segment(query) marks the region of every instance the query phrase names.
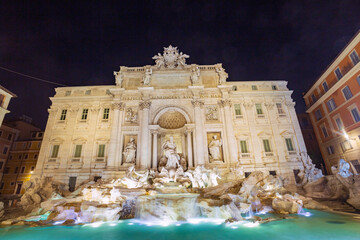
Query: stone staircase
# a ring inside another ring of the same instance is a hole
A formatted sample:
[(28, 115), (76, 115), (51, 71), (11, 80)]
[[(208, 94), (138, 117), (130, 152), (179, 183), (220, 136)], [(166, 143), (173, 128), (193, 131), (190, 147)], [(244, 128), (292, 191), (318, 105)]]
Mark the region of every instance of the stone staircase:
[(318, 201), (321, 203), (329, 207), (335, 211), (345, 212), (350, 213), (358, 213), (358, 210), (357, 210), (353, 207), (345, 202), (335, 201)]

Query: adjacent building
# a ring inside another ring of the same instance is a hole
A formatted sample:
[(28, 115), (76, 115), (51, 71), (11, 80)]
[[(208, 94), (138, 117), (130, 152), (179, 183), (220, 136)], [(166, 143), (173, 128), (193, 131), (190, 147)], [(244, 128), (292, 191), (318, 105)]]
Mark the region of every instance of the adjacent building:
[(245, 174), (258, 170), (280, 175), (294, 181), (294, 174), (303, 168), (303, 162), (308, 156), (291, 95), (292, 91), (288, 89), (286, 81), (227, 81), (228, 76), (221, 64), (209, 65), (186, 64), (185, 60), (190, 56), (180, 53), (175, 47), (164, 48), (164, 53), (154, 56), (156, 66), (126, 67), (122, 66), (118, 72), (114, 72), (116, 85), (106, 86), (56, 87), (56, 95), (51, 98), (52, 104), (49, 110), (49, 116), (39, 157), (33, 177), (51, 177), (56, 180), (69, 184), (70, 189), (74, 189), (79, 183), (93, 179), (119, 177), (134, 163), (138, 170), (158, 169), (179, 156), (179, 162), (186, 169), (192, 169), (200, 164), (210, 168), (217, 167), (224, 176), (236, 167), (242, 168)]
[(23, 184), (30, 179), (31, 175), (34, 171), (39, 154), (43, 135), (43, 133), (40, 129), (29, 122), (29, 118), (27, 117), (27, 121), (21, 120), (17, 120), (4, 123), (0, 129), (3, 131), (3, 139), (0, 135), (0, 150), (2, 144), (7, 149), (7, 153), (3, 155), (0, 155), (3, 158), (1, 160), (3, 167), (1, 168), (0, 195), (7, 195), (20, 194), (24, 193)]
[(16, 97), (16, 95), (8, 90), (2, 86), (0, 84), (0, 126), (1, 126), (5, 115), (11, 111), (7, 110), (11, 98)]
[(315, 132), (312, 126), (309, 114), (305, 113), (299, 113), (297, 114), (302, 133), (304, 139), (308, 154), (317, 168), (322, 169), (322, 170), (325, 175), (326, 171), (325, 166), (322, 157), (319, 145), (316, 138)]
[(331, 166), (337, 165), (338, 160), (341, 158), (349, 162), (354, 173), (360, 173), (360, 63), (359, 55), (360, 51), (360, 31), (355, 36), (329, 66), (325, 71), (304, 96), (307, 107), (307, 111), (310, 115), (311, 119), (320, 148), (328, 172), (331, 172)]

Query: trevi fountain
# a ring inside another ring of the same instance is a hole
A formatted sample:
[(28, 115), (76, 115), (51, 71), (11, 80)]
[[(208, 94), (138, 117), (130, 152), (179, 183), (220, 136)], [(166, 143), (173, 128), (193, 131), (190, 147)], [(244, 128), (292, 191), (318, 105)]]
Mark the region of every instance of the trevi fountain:
[[(257, 82), (226, 83), (227, 74), (220, 64), (207, 66), (187, 65), (185, 61), (189, 56), (170, 46), (164, 50), (164, 55), (154, 55), (156, 65), (139, 68), (123, 68), (115, 74), (117, 84), (107, 91), (103, 85), (91, 90), (103, 102), (97, 107), (91, 107), (87, 101), (86, 110), (76, 114), (83, 105), (72, 104), (79, 101), (83, 88), (58, 88), (49, 112), (49, 119), (35, 172), (30, 180), (24, 184), (26, 191), (19, 203), (23, 211), (16, 216), (4, 214), (4, 203), (0, 203), (0, 239), (15, 239), (208, 239), (360, 239), (360, 219), (357, 215), (341, 214), (322, 202), (326, 200), (345, 202), (360, 211), (360, 176), (351, 174), (348, 162), (340, 159), (337, 167), (333, 167), (333, 175), (323, 176), (321, 170), (317, 169), (307, 154), (289, 91), (284, 82), (273, 82), (272, 86)], [(175, 85), (182, 85), (177, 92), (169, 92), (174, 87), (165, 79), (174, 77)], [(270, 97), (261, 98), (246, 88), (258, 89)], [(92, 160), (93, 146), (103, 150)], [(67, 155), (71, 148), (77, 149), (69, 161)], [(271, 91), (277, 91), (278, 97), (273, 98)], [(57, 150), (56, 154), (50, 154), (55, 145)], [(95, 122), (97, 113), (103, 118)], [(281, 112), (276, 112), (276, 108), (285, 107)], [(106, 107), (112, 103), (113, 108)], [(102, 108), (105, 114), (99, 113)]]

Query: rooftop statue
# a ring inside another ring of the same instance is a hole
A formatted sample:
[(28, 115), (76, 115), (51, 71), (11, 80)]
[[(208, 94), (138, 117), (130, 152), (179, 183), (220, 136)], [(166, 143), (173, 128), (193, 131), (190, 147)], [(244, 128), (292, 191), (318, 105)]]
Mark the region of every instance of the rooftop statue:
[(163, 55), (159, 53), (152, 58), (153, 60), (154, 58), (156, 66), (158, 69), (165, 68), (173, 69), (178, 68), (182, 68), (186, 66), (186, 58), (189, 58), (189, 55), (183, 53), (178, 51), (177, 47), (172, 47), (170, 44), (170, 46), (166, 48), (165, 46), (164, 50)]

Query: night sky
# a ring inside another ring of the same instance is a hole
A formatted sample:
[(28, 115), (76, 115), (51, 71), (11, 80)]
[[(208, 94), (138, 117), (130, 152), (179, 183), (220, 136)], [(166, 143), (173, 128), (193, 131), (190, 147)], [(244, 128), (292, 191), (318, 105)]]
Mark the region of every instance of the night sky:
[[(249, 1), (171, 1), (48, 1), (39, 2), (1, 1), (0, 6), (0, 67), (7, 68), (18, 72), (69, 86), (104, 85), (114, 85), (113, 71), (118, 70), (120, 65), (133, 66), (154, 65), (153, 56), (171, 44), (190, 56), (186, 63), (207, 64), (222, 63), (229, 75), (229, 80), (287, 80), (289, 89), (294, 90), (293, 98), (297, 103), (297, 111), (302, 113), (305, 109), (301, 93), (308, 89), (360, 28), (360, 1)], [(56, 85), (45, 83), (4, 71), (0, 69), (0, 84), (17, 94), (18, 98), (12, 100), (9, 106), (11, 113), (7, 117), (16, 117), (24, 114), (33, 118), (35, 124), (45, 129), (47, 118), (47, 110), (51, 104), (49, 97), (53, 96)]]

